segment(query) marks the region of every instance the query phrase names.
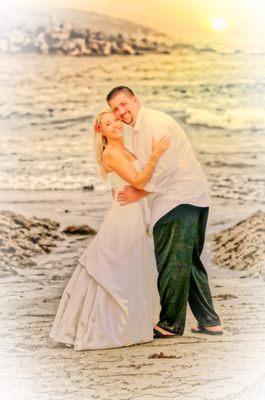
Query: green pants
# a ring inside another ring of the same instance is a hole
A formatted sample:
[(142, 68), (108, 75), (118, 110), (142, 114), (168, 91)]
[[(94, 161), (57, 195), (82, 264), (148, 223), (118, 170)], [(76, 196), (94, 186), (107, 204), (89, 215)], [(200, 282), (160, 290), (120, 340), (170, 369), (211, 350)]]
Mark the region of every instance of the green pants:
[(158, 325), (180, 335), (183, 334), (185, 326), (187, 303), (189, 303), (191, 309), (200, 326), (215, 326), (220, 324), (220, 320), (214, 309), (206, 271), (200, 258), (205, 240), (205, 233), (209, 209), (208, 207), (199, 207), (187, 204), (182, 204), (171, 210), (156, 223), (153, 230), (156, 261), (159, 275), (158, 280), (158, 285), (161, 301), (161, 307), (160, 320)]

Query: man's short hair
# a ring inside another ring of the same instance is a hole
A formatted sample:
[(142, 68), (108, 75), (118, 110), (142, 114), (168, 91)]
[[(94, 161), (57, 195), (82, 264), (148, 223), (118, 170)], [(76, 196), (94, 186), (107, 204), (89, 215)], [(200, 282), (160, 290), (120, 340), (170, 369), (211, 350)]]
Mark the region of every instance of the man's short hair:
[(119, 93), (121, 92), (125, 93), (130, 96), (135, 96), (133, 91), (128, 87), (124, 86), (118, 86), (114, 88), (108, 93), (106, 99), (109, 104), (109, 101)]

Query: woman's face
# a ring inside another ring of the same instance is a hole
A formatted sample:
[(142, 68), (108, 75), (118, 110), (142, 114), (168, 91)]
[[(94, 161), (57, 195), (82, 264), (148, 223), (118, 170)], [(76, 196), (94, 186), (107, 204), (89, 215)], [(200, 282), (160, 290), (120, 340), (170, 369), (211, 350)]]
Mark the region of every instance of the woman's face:
[(109, 139), (112, 138), (116, 138), (123, 137), (123, 133), (124, 129), (123, 124), (119, 119), (114, 113), (110, 112), (111, 113), (106, 113), (102, 115), (100, 126), (101, 124), (101, 127), (102, 135)]

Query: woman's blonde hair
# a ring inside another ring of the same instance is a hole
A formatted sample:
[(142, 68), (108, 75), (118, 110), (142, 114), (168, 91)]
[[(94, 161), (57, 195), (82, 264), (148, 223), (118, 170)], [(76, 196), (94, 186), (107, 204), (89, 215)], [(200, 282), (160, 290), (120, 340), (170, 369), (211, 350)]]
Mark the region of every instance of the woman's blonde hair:
[(102, 131), (101, 120), (103, 115), (108, 113), (112, 113), (112, 109), (106, 109), (108, 110), (104, 110), (98, 114), (94, 121), (93, 127), (94, 135), (94, 145), (93, 143), (95, 157), (99, 168), (99, 175), (104, 179), (102, 180), (106, 180), (107, 176), (107, 174), (103, 166), (103, 153), (105, 148), (107, 144), (107, 138), (103, 135)]

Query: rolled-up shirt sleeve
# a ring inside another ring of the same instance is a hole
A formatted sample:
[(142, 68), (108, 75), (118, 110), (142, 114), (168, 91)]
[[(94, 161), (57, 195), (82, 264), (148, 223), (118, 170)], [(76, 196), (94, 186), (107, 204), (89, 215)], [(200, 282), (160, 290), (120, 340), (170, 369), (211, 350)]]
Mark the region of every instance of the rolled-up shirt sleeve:
[(157, 141), (159, 139), (164, 135), (170, 136), (171, 140), (170, 146), (163, 155), (159, 159), (156, 167), (152, 177), (148, 183), (145, 187), (145, 190), (149, 192), (160, 193), (164, 193), (168, 188), (173, 175), (178, 168), (178, 164), (177, 159), (180, 137), (183, 131), (181, 127), (170, 117), (166, 116), (163, 120), (155, 121), (149, 124), (146, 139), (147, 145), (146, 150), (147, 156), (150, 157), (152, 150), (152, 138)]

